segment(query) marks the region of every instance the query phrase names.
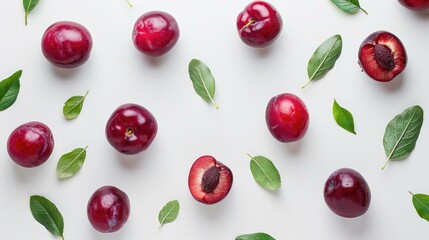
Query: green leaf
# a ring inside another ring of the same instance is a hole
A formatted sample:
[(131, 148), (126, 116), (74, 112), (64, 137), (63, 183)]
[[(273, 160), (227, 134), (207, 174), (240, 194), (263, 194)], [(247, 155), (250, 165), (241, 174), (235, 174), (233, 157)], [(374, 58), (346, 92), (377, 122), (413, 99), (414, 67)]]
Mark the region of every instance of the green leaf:
[(23, 0), (23, 5), (25, 12), (25, 25), (27, 25), (27, 21), (28, 15), (36, 6), (39, 2), (39, 0)]
[(209, 68), (201, 61), (197, 59), (192, 59), (189, 64), (188, 69), (190, 78), (193, 84), (193, 86), (196, 92), (201, 98), (207, 102), (212, 104), (216, 109), (220, 109), (215, 103), (213, 99), (215, 94), (215, 80)]
[(0, 111), (4, 111), (5, 110), (14, 104), (17, 98), (20, 88), (20, 82), (19, 80), (22, 74), (22, 70), (19, 70), (9, 77), (5, 79), (0, 82)]
[(247, 234), (241, 235), (235, 238), (235, 240), (275, 240), (275, 238), (265, 233), (254, 233), (250, 234)]
[(345, 12), (352, 14), (354, 14), (361, 10), (366, 14), (369, 14), (362, 8), (361, 8), (358, 0), (331, 0), (337, 7)]
[(398, 115), (393, 118), (388, 124), (386, 128), (383, 140), (384, 147), (386, 155), (388, 156), (386, 161), (382, 168), (383, 170), (387, 165), (390, 160), (400, 160), (404, 159), (414, 150), (423, 122), (423, 116), (424, 114), (423, 110), (420, 106), (416, 105), (408, 108)]
[(414, 194), (410, 192), (411, 195), (413, 196), (412, 199), (413, 204), (419, 216), (424, 219), (428, 221), (429, 221), (429, 195), (421, 194)]
[(279, 172), (271, 160), (267, 159), (266, 157), (260, 156), (253, 157), (248, 154), (251, 159), (250, 164), (250, 168), (253, 176), (255, 180), (259, 185), (265, 189), (270, 190), (278, 190), (281, 186), (281, 178)]
[(64, 229), (64, 222), (63, 218), (61, 214), (55, 205), (49, 200), (44, 197), (36, 195), (30, 196), (30, 209), (35, 220), (45, 227), (48, 231), (52, 233), (53, 235), (58, 236), (64, 239), (63, 233)]
[(348, 131), (351, 133), (356, 134), (354, 127), (354, 122), (353, 115), (346, 109), (340, 106), (334, 98), (333, 109), (333, 115), (335, 120), (339, 126)]
[(84, 96), (74, 96), (69, 98), (65, 103), (63, 107), (63, 113), (67, 120), (68, 119), (69, 120), (77, 118), (81, 112), (83, 105), (85, 99), (88, 93), (88, 91), (87, 91)]
[(302, 88), (304, 88), (314, 80), (320, 79), (326, 75), (328, 71), (334, 67), (336, 60), (340, 57), (342, 49), (342, 39), (340, 35), (334, 35), (323, 42), (316, 50), (313, 54), (308, 63), (307, 69), (309, 80)]
[(161, 226), (165, 224), (173, 222), (177, 217), (179, 213), (180, 207), (179, 203), (177, 200), (173, 200), (169, 202), (160, 210), (158, 217), (158, 218), (160, 225)]
[(86, 151), (87, 147), (83, 148), (77, 148), (72, 151), (61, 156), (61, 157), (58, 162), (56, 171), (59, 178), (62, 179), (71, 177), (77, 173), (81, 168), (85, 160), (86, 156)]

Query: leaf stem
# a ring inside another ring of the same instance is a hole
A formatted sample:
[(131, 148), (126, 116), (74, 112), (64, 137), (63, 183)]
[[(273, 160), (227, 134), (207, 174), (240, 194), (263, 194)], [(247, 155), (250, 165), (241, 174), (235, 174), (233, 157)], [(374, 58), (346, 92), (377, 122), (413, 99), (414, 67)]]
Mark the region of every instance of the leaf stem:
[(381, 168), (381, 170), (384, 170), (385, 168), (388, 164), (390, 160), (390, 156), (389, 156)]
[(213, 99), (210, 97), (212, 105), (214, 106), (216, 110), (219, 110), (219, 106), (215, 103)]
[(61, 234), (61, 239), (64, 240), (65, 240), (64, 236), (62, 235)]
[(414, 195), (411, 191), (407, 191), (413, 196), (414, 198)]
[(312, 79), (310, 79), (307, 83), (302, 86), (301, 89), (303, 89), (307, 87), (312, 81)]
[(134, 7), (133, 6), (130, 1), (131, 0), (127, 0), (127, 2), (130, 8)]
[(367, 11), (365, 9), (361, 8), (360, 9), (367, 15), (368, 15)]
[(248, 157), (250, 157), (252, 160), (254, 157), (248, 153), (246, 153)]
[(25, 25), (27, 26), (28, 12), (25, 12)]

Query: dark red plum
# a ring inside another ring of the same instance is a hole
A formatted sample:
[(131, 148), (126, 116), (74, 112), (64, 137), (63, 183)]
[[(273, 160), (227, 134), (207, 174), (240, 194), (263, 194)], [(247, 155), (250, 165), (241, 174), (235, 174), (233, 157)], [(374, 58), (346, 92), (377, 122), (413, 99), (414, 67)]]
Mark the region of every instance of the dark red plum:
[(7, 147), (8, 153), (14, 162), (23, 167), (30, 168), (39, 166), (47, 161), (51, 154), (53, 150), (54, 146), (54, 141), (52, 133), (49, 127), (44, 124), (40, 122), (33, 121), (24, 124), (16, 128), (10, 135), (7, 142)]
[(130, 211), (130, 203), (127, 194), (119, 189), (113, 186), (104, 186), (95, 191), (88, 201), (87, 208), (87, 215), (90, 222), (95, 229), (99, 231), (104, 233), (108, 233), (115, 232), (122, 228), (127, 221), (129, 217)]
[(107, 122), (105, 130), (106, 137), (108, 141), (118, 152), (130, 155), (139, 153), (147, 149), (151, 144), (157, 134), (158, 126), (155, 117), (145, 108), (137, 104), (132, 104), (131, 103), (122, 105), (115, 110), (110, 117)]
[(429, 9), (429, 0), (399, 0), (400, 3), (404, 6), (412, 10), (417, 11), (423, 11)]
[(360, 216), (367, 212), (369, 208), (371, 200), (371, 196), (370, 189), (366, 181), (361, 174), (354, 170), (349, 168), (343, 168), (337, 170), (330, 175), (325, 184), (324, 191), (324, 199), (329, 208), (335, 213), (340, 216), (348, 218), (352, 218)]
[(300, 98), (293, 94), (288, 93), (284, 93), (276, 96), (271, 99), (267, 105), (266, 110), (265, 116), (267, 127), (274, 138), (283, 143), (298, 141), (304, 136), (307, 131), (309, 123), (309, 115), (306, 107), (304, 103)]
[(283, 26), (283, 22), (281, 17), (279, 13), (270, 3), (263, 1), (255, 1), (246, 6), (246, 8), (237, 16), (237, 23), (236, 23), (238, 32), (241, 39), (244, 43), (250, 46), (259, 48), (266, 47), (272, 44), (278, 37), (281, 31)]
[(42, 51), (47, 60), (48, 60), (54, 65), (61, 68), (74, 68), (82, 65), (89, 59), (92, 48), (92, 38), (89, 32), (85, 27), (78, 23), (69, 21), (62, 21), (53, 24), (47, 28), (42, 38)]
[(165, 12), (159, 11), (152, 11), (144, 14), (138, 18), (134, 26), (132, 37), (133, 42), (136, 48), (141, 52), (149, 56), (154, 57), (158, 57), (163, 55), (170, 51), (176, 44), (179, 38), (180, 34), (179, 26), (177, 22), (173, 16)]

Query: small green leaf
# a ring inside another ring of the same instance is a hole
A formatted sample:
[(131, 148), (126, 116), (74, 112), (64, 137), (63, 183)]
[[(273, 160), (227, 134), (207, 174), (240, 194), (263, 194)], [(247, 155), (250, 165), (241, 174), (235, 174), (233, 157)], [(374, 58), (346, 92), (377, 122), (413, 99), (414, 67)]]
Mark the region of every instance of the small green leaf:
[(28, 15), (36, 6), (39, 2), (39, 0), (23, 0), (23, 5), (25, 12), (25, 25), (27, 25), (27, 21)]
[(62, 237), (60, 238), (64, 239), (63, 233), (64, 229), (64, 222), (63, 218), (61, 214), (55, 205), (49, 200), (42, 196), (34, 195), (30, 197), (30, 209), (35, 220), (45, 227), (45, 228), (55, 236)]
[(313, 54), (308, 63), (307, 69), (309, 80), (302, 88), (304, 88), (314, 80), (320, 79), (326, 75), (328, 71), (334, 67), (336, 60), (340, 57), (342, 49), (342, 39), (340, 35), (334, 35), (323, 42), (316, 50)]
[(188, 69), (190, 78), (193, 84), (193, 86), (197, 94), (205, 101), (212, 104), (216, 109), (220, 108), (215, 104), (214, 100), (215, 90), (215, 80), (209, 68), (201, 61), (197, 59), (192, 59), (189, 64)]
[(275, 240), (275, 238), (274, 238), (268, 234), (264, 233), (254, 233), (250, 234), (247, 234), (241, 235), (235, 238), (235, 240)]
[(393, 118), (388, 124), (386, 128), (383, 140), (384, 149), (387, 156), (387, 159), (385, 163), (382, 168), (383, 169), (385, 168), (390, 160), (402, 160), (406, 158), (414, 149), (423, 123), (423, 117), (424, 113), (422, 108), (417, 105), (408, 108), (398, 115)]
[(419, 216), (424, 219), (428, 221), (429, 221), (429, 195), (421, 194), (414, 194), (410, 192), (411, 195), (413, 196), (412, 199), (413, 204)]
[(278, 190), (281, 186), (281, 178), (279, 172), (271, 160), (267, 159), (266, 157), (260, 156), (253, 157), (248, 154), (251, 159), (250, 164), (250, 168), (253, 176), (255, 180), (259, 185), (265, 189), (270, 190)]
[(57, 174), (60, 179), (68, 178), (71, 177), (77, 173), (81, 168), (86, 158), (86, 151), (87, 147), (83, 148), (77, 148), (72, 151), (61, 156), (61, 157), (58, 162), (57, 167)]
[(340, 106), (334, 98), (333, 109), (333, 115), (335, 120), (339, 126), (348, 131), (351, 133), (356, 134), (354, 127), (354, 122), (353, 115), (346, 109)]
[(85, 99), (88, 93), (88, 91), (87, 91), (84, 96), (74, 96), (69, 98), (65, 103), (63, 107), (63, 113), (67, 120), (68, 119), (69, 120), (77, 118), (81, 112), (83, 105)]
[(19, 70), (9, 77), (5, 79), (0, 82), (0, 111), (4, 111), (15, 103), (16, 100), (20, 89), (20, 82), (19, 80), (22, 74), (22, 70)]
[(169, 202), (160, 210), (158, 217), (158, 221), (159, 219), (160, 226), (163, 226), (165, 224), (173, 222), (177, 217), (179, 213), (180, 207), (179, 203), (177, 200), (173, 200)]
[(361, 10), (366, 14), (368, 15), (368, 13), (362, 8), (361, 8), (358, 0), (331, 0), (338, 8), (350, 14), (354, 14)]

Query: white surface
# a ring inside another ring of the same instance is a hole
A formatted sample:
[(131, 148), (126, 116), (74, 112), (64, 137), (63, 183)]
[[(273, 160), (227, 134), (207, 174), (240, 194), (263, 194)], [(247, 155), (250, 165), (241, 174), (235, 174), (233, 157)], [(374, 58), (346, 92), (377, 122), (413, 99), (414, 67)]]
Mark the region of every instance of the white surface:
[[(2, 239), (55, 239), (33, 219), (28, 204), (30, 194), (45, 195), (56, 204), (65, 218), (65, 239), (122, 240), (152, 239), (227, 240), (241, 234), (262, 231), (280, 239), (346, 239), (350, 240), (415, 239), (429, 235), (429, 223), (419, 218), (414, 209), (408, 191), (429, 193), (427, 170), (428, 161), (429, 127), (425, 121), (415, 151), (403, 162), (393, 162), (382, 172), (380, 168), (385, 158), (382, 142), (385, 126), (392, 117), (411, 105), (419, 104), (428, 112), (427, 87), (427, 54), (429, 50), (429, 15), (414, 13), (404, 8), (396, 1), (384, 0), (374, 1), (362, 0), (361, 4), (370, 15), (360, 13), (350, 16), (340, 11), (329, 1), (270, 1), (281, 12), (284, 22), (283, 31), (273, 46), (263, 50), (253, 49), (241, 43), (235, 28), (236, 16), (250, 1), (202, 1), (192, 0), (170, 1), (164, 0), (152, 1), (132, 0), (135, 8), (129, 8), (124, 0), (42, 1), (29, 16), (29, 25), (25, 28), (22, 1), (9, 1), (0, 8), (0, 27), (2, 34), (0, 48), (1, 80), (19, 69), (23, 69), (20, 93), (16, 104), (0, 114), (0, 200), (2, 211), (0, 222)], [(135, 102), (147, 107), (155, 116), (159, 125), (159, 132), (152, 146), (143, 154), (132, 157), (121, 156), (109, 145), (104, 136), (105, 123), (114, 109), (126, 102)], [(91, 32), (94, 44), (90, 60), (82, 67), (69, 71), (55, 69), (44, 59), (40, 47), (41, 36), (48, 25), (61, 20), (72, 20), (85, 25)], [(402, 76), (387, 84), (377, 83), (362, 73), (357, 63), (357, 52), (360, 44), (370, 33), (383, 29), (390, 31), (402, 40), (408, 53), (408, 65)], [(371, 188), (372, 200), (369, 211), (359, 219), (345, 219), (334, 215), (326, 206), (322, 195), (325, 179), (335, 170), (342, 167), (353, 167), (365, 177)], [(178, 44), (168, 55), (155, 60), (145, 57), (136, 50), (131, 41), (131, 33), (134, 22), (140, 15), (149, 10), (163, 10), (173, 15), (179, 23), (181, 34)], [(266, 104), (271, 97), (282, 92), (291, 92), (302, 98), (310, 112), (310, 125), (306, 135), (299, 143), (281, 144), (270, 135), (265, 124), (264, 114)], [(42, 167), (25, 170), (11, 162), (6, 149), (7, 137), (16, 126), (32, 120), (42, 121), (52, 128), (56, 144), (50, 159)], [(235, 176), (231, 193), (220, 203), (210, 206), (201, 205), (191, 197), (187, 185), (188, 171), (194, 159), (209, 153), (230, 167)], [(97, 188), (107, 184), (115, 185), (127, 193), (131, 202), (131, 215), (124, 228), (114, 234), (102, 234), (95, 231), (87, 220), (86, 205), (90, 196)], [(307, 62), (316, 47), (329, 37), (338, 33), (343, 36), (343, 51), (335, 67), (322, 79), (301, 90), (301, 86), (307, 81)], [(201, 59), (210, 67), (217, 81), (216, 101), (220, 107), (219, 112), (196, 96), (188, 76), (187, 65), (192, 58)], [(260, 188), (252, 178), (246, 153), (266, 155), (277, 165), (284, 184), (277, 193), (270, 193)], [(57, 180), (55, 169), (59, 157), (72, 149), (89, 145), (87, 159), (81, 171), (73, 178), (63, 181)], [(355, 115), (357, 136), (338, 128), (332, 116), (331, 109), (334, 98)], [(69, 96), (83, 94), (89, 91), (82, 113), (76, 120), (66, 121), (62, 115), (62, 105)], [(180, 200), (181, 210), (177, 221), (158, 229), (157, 214), (164, 204), (173, 199)]]

